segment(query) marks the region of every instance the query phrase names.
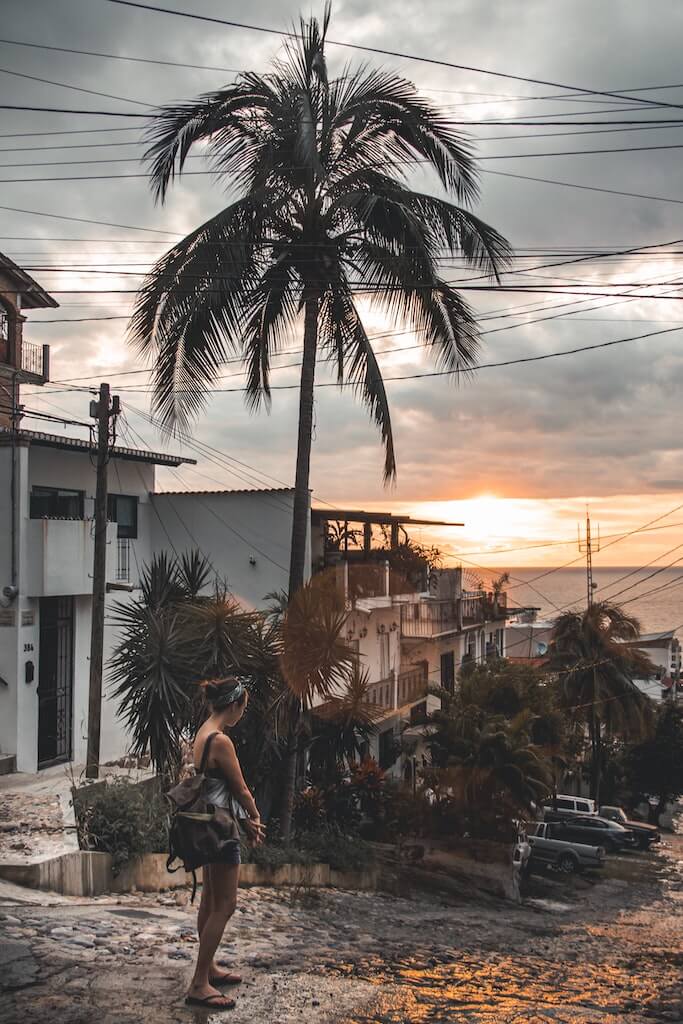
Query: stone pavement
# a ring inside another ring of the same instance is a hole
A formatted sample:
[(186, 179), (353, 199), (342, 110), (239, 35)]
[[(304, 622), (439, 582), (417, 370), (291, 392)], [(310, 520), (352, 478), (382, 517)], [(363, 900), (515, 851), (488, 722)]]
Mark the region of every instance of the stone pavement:
[(642, 1024), (653, 1021), (683, 1021), (683, 837), (675, 837), (660, 854), (615, 859), (611, 879), (536, 880), (523, 907), (472, 898), (445, 903), (434, 897), (296, 890), (241, 889), (238, 911), (226, 934), (221, 957), (244, 974), (236, 1011), (220, 1014), (189, 1010), (182, 1002), (196, 948), (195, 909), (186, 904), (186, 894), (77, 900), (0, 887), (0, 1024), (160, 1024), (198, 1020), (292, 1024), (456, 1024), (530, 1024), (543, 1021), (570, 1024)]

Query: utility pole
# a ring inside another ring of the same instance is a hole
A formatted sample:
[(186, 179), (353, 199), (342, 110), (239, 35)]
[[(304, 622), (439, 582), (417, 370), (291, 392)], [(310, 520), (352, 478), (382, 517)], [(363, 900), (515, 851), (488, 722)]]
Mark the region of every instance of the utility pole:
[(101, 383), (99, 393), (99, 401), (91, 402), (90, 413), (97, 421), (97, 467), (94, 526), (93, 590), (91, 630), (86, 778), (98, 778), (99, 771), (104, 628), (106, 575), (107, 515), (107, 470), (109, 458), (110, 430), (110, 419), (119, 413), (119, 398), (114, 398), (113, 408), (110, 402), (110, 386), (106, 383)]
[(586, 514), (585, 537), (582, 537), (580, 525), (578, 528), (578, 547), (580, 552), (586, 554), (586, 575), (587, 597), (587, 607), (591, 606), (593, 602), (593, 595), (597, 585), (593, 581), (592, 558), (593, 553), (600, 550), (600, 541), (599, 528), (597, 538), (591, 534), (591, 523), (588, 509), (587, 507)]

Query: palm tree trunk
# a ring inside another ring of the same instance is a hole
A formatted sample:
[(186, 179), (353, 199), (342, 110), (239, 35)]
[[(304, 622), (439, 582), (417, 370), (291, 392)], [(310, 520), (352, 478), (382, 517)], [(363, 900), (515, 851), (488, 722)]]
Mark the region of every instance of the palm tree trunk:
[(309, 518), (309, 486), (314, 400), (314, 386), (317, 340), (318, 297), (310, 293), (305, 300), (305, 315), (303, 357), (300, 388), (297, 455), (289, 580), (289, 595), (290, 599), (303, 584), (305, 576), (305, 565)]
[[(298, 437), (289, 580), (289, 600), (300, 589), (305, 580), (307, 543), (309, 524), (309, 487), (314, 401), (314, 388), (317, 340), (318, 299), (316, 294), (309, 294), (305, 300), (304, 344), (300, 387)], [(283, 838), (287, 841), (291, 836), (293, 809), (296, 790), (297, 746), (301, 708), (297, 702), (292, 712), (289, 740), (285, 760), (285, 774), (280, 821)]]

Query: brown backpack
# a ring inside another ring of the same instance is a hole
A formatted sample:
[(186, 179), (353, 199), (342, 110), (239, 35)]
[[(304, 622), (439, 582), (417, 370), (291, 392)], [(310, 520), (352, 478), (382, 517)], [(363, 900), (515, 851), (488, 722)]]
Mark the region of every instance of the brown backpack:
[(222, 862), (230, 844), (240, 840), (240, 831), (231, 810), (214, 804), (207, 799), (205, 770), (212, 741), (219, 732), (213, 732), (206, 740), (199, 768), (196, 774), (182, 781), (166, 793), (171, 807), (171, 818), (169, 832), (169, 856), (167, 860), (167, 870), (172, 872), (180, 869), (180, 865), (172, 867), (173, 860), (180, 860), (185, 871), (192, 872), (194, 881), (192, 901), (196, 891), (196, 869), (213, 863)]

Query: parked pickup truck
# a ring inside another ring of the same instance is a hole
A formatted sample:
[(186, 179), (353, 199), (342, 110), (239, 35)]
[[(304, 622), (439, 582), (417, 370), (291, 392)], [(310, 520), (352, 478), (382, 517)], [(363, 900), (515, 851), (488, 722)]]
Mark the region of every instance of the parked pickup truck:
[(661, 840), (660, 832), (655, 826), (628, 818), (623, 808), (615, 806), (600, 806), (600, 817), (616, 822), (633, 833), (640, 848), (645, 850), (649, 849), (650, 845)]
[(604, 866), (605, 852), (604, 847), (587, 845), (563, 839), (552, 838), (552, 824), (543, 822), (531, 826), (528, 837), (531, 848), (530, 866), (551, 865), (563, 872), (569, 874), (588, 868), (598, 868)]

